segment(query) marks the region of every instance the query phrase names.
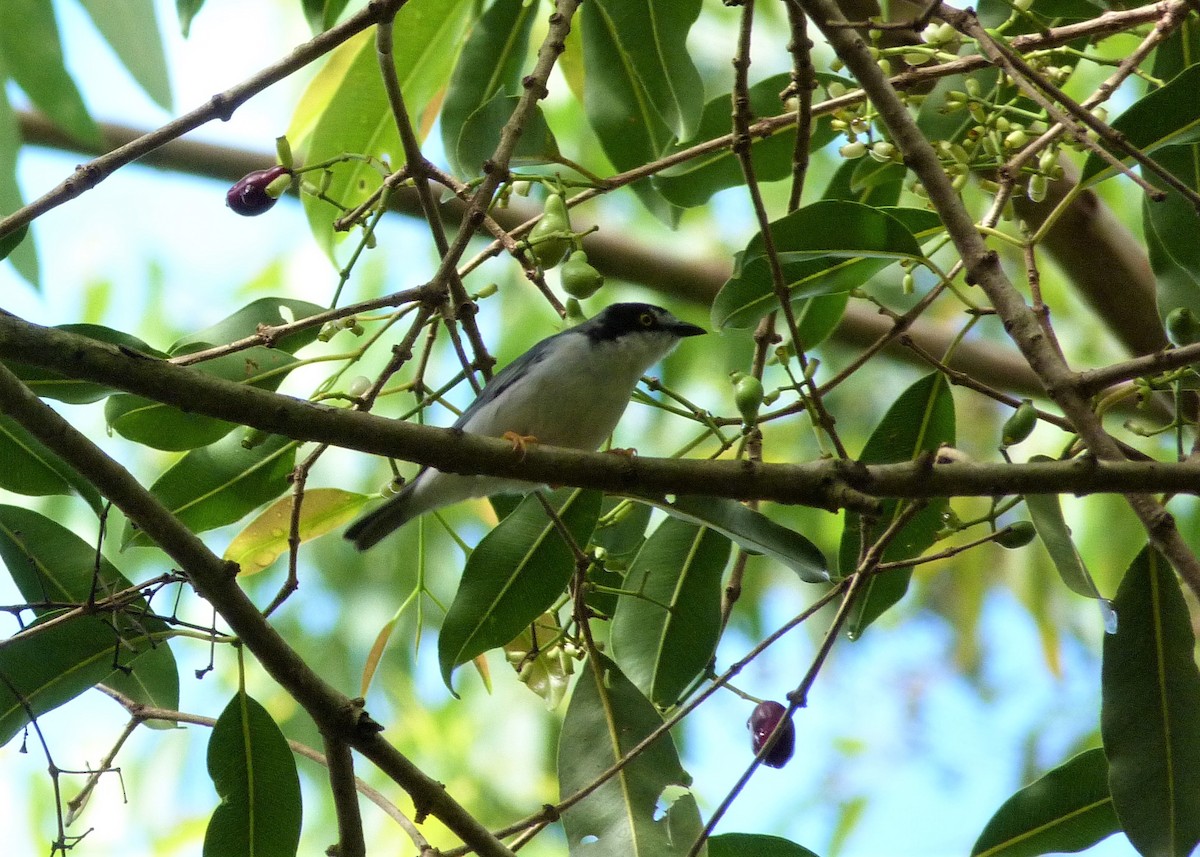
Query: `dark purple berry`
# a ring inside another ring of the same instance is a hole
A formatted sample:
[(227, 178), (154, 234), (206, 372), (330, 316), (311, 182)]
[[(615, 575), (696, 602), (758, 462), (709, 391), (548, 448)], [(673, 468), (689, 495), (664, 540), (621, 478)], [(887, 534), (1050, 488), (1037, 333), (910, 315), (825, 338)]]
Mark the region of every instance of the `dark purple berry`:
[(227, 193), (226, 198), (227, 206), (241, 216), (256, 216), (266, 212), (276, 204), (277, 197), (268, 192), (268, 186), (282, 176), (291, 176), (291, 170), (281, 165), (277, 165), (270, 168), (251, 172), (234, 184)]
[[(786, 707), (776, 701), (766, 701), (758, 704), (751, 715), (747, 723), (752, 739), (752, 748), (756, 756), (786, 713)], [(781, 768), (789, 761), (794, 752), (795, 732), (793, 722), (789, 718), (784, 723), (774, 744), (763, 760), (764, 764), (776, 768)]]

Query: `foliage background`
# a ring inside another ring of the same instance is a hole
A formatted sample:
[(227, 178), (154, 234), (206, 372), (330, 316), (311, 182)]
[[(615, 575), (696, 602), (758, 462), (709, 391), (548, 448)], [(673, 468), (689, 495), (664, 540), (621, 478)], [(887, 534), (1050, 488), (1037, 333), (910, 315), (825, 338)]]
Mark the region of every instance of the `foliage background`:
[[(915, 591), (860, 642), (838, 646), (817, 684), (811, 707), (798, 716), (798, 759), (782, 771), (760, 771), (720, 829), (778, 832), (823, 854), (964, 854), (993, 810), (1018, 786), (1096, 739), (1102, 623), (1093, 605), (1063, 590), (1040, 546), (1010, 553), (987, 547), (918, 572)], [(35, 292), (7, 266), (0, 271), (5, 310), (45, 324), (77, 319), (117, 327), (160, 347), (262, 294), (326, 301), (337, 279), (309, 238), (301, 207), (287, 199), (266, 217), (244, 222), (223, 208), (224, 182), (134, 166), (37, 222), (41, 289)], [(398, 630), (368, 696), (368, 708), (397, 744), (493, 826), (556, 796), (550, 765), (558, 721), (494, 659), (491, 695), (464, 669), (456, 680), (464, 700), (449, 697), (437, 676), (434, 637), (427, 627), (418, 649), (410, 612)], [(352, 691), (374, 637), (411, 586), (413, 529), (376, 553), (356, 556), (335, 538), (317, 542), (305, 554), (301, 588), (277, 619), (281, 631), (333, 684)], [(126, 803), (116, 777), (104, 778), (81, 824), (94, 827), (80, 853), (194, 853), (216, 799), (203, 768), (203, 741), (177, 733), (140, 730), (121, 757)], [(181, 41), (169, 3), (158, 4), (177, 111), (246, 77), (308, 35), (291, 5), (210, 2)], [(669, 232), (626, 194), (613, 194), (588, 211), (612, 235), (682, 259), (726, 259), (756, 231), (744, 194), (733, 188)], [(71, 67), (94, 116), (150, 128), (171, 115), (147, 101), (115, 65), (73, 3), (56, 3)], [(714, 806), (749, 759), (743, 726), (749, 704), (720, 693), (677, 736), (704, 812)], [(1104, 594), (1110, 595), (1144, 539), (1134, 517), (1116, 497), (1065, 501), (1077, 543)], [(707, 337), (702, 348), (681, 348), (664, 368), (664, 379), (715, 412), (733, 410), (727, 370), (745, 366), (752, 345), (746, 331)], [(779, 567), (754, 560), (746, 597), (718, 656), (725, 663), (805, 605), (811, 595)], [(353, 287), (360, 297), (412, 286), (427, 279), (435, 261), (420, 230), (402, 218), (384, 218), (378, 247), (356, 273)], [(42, 848), (54, 819), (43, 759), (4, 747), (0, 802), (14, 809), (17, 854)], [(554, 319), (503, 265), (489, 271), (502, 290), (484, 305), (484, 332), (502, 364), (550, 330)], [(108, 700), (90, 698), (41, 718), (62, 768), (84, 767), (106, 753), (125, 716)], [(196, 135), (217, 145), (267, 153), (303, 90), (301, 74), (257, 97), (227, 122)], [(1113, 358), (1118, 348), (1049, 268), (1042, 283), (1047, 297), (1072, 322), (1060, 328), (1069, 356), (1084, 365)], [(741, 679), (746, 691), (777, 699), (793, 686), (815, 651), (817, 629), (790, 636)], [(215, 714), (237, 685), (234, 659), (219, 651), (216, 671), (197, 682), (189, 674), (207, 660), (206, 646), (187, 640), (177, 650), (183, 673), (183, 710)], [(710, 4), (690, 41), (710, 96), (728, 90), (733, 11)], [(829, 402), (852, 448), (858, 450), (890, 402), (858, 392)], [(286, 695), (251, 668), (247, 683), (290, 737), (319, 746), (314, 728)], [(26, 147), (19, 164), (26, 199), (62, 179), (80, 156)], [(324, 848), (334, 827), (331, 812), (319, 796), (324, 773), (301, 762), (307, 810), (302, 850)], [(671, 452), (662, 418), (634, 407), (617, 435), (647, 455)], [(384, 470), (364, 456), (344, 453), (324, 472), (330, 486), (374, 491)], [(998, 409), (978, 403), (979, 419), (960, 418), (959, 447), (982, 460), (993, 456)], [(834, 515), (775, 507), (770, 513), (832, 552), (840, 529)], [(629, 284), (612, 282), (588, 308), (621, 298), (663, 300), (694, 321), (706, 320), (705, 308)], [(449, 544), (430, 547), (430, 588), (449, 599), (462, 561)], [(104, 446), (148, 480), (169, 458), (113, 439)], [(899, 391), (922, 373), (909, 364), (874, 362), (869, 387)], [(568, 108), (551, 101), (547, 109), (560, 139), (587, 153), (588, 134)], [(120, 555), (121, 569), (134, 580), (156, 573), (162, 558), (142, 547)], [(1136, 194), (1115, 180), (1101, 189), (1117, 212), (1137, 212)], [(472, 541), (485, 531), (479, 506), (449, 513)], [(38, 504), (54, 517), (82, 524), (79, 504), (58, 497)], [(279, 567), (246, 583), (256, 602), (269, 599), (280, 579)], [(1021, 452), (1057, 454), (1058, 437), (1043, 428)], [(782, 71), (788, 64), (777, 37), (754, 67)], [(389, 842), (395, 831), (367, 808), (369, 841)], [(820, 351), (828, 367), (847, 361), (853, 350), (835, 341)], [(814, 190), (839, 161), (828, 149), (814, 166)], [(104, 433), (99, 413), (71, 409), (96, 438)], [(910, 824), (914, 794), (937, 830)], [(780, 15), (763, 3), (764, 33), (779, 33)], [(1119, 836), (1091, 853), (1132, 853)], [(529, 853), (560, 853), (561, 841), (538, 842)], [(303, 391), (313, 378), (298, 372), (285, 389)], [(236, 526), (205, 537), (220, 550)], [(1092, 84), (1082, 73), (1071, 88), (1084, 94)], [(955, 504), (962, 518), (986, 502)], [(782, 184), (767, 189), (776, 204), (787, 194)], [(199, 603), (183, 607), (203, 622)], [(896, 298), (894, 281), (878, 288)]]

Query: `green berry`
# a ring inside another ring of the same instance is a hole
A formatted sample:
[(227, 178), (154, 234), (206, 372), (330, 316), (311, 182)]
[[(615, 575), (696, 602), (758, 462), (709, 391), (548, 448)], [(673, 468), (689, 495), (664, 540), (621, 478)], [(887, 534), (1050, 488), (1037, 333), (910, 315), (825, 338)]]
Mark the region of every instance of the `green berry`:
[(1025, 399), (1017, 408), (1005, 423), (1002, 429), (1002, 444), (1006, 447), (1020, 443), (1029, 437), (1037, 423), (1037, 412), (1031, 400)]
[(1200, 340), (1200, 320), (1189, 307), (1177, 307), (1168, 314), (1165, 321), (1166, 330), (1172, 342), (1179, 346), (1192, 344)]
[(1022, 520), (1013, 523), (998, 533), (995, 539), (996, 543), (1007, 549), (1016, 549), (1028, 545), (1037, 534), (1033, 524), (1029, 521)]
[(585, 299), (592, 296), (603, 285), (604, 279), (603, 275), (588, 262), (587, 254), (581, 250), (576, 250), (570, 254), (568, 260), (564, 263), (560, 273), (560, 279), (563, 290), (574, 298)]
[(533, 255), (540, 266), (545, 269), (552, 268), (559, 264), (571, 245), (570, 236), (571, 226), (568, 211), (562, 196), (557, 193), (551, 193), (547, 198), (542, 217), (529, 233), (528, 239)]
[(758, 414), (764, 398), (764, 389), (760, 380), (756, 377), (739, 373), (740, 377), (734, 378), (735, 384), (735, 403), (742, 417), (746, 424), (752, 426), (757, 423)]

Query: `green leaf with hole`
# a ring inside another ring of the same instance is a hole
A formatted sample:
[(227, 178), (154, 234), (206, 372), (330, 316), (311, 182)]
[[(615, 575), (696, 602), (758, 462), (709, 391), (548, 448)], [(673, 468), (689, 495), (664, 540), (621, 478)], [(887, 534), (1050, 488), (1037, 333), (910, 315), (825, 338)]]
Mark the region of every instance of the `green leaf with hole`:
[(612, 654), (626, 676), (653, 702), (661, 707), (671, 706), (712, 659), (720, 633), (721, 579), (732, 548), (728, 538), (709, 528), (670, 517), (659, 526), (642, 547), (626, 575), (611, 629)]
[(731, 499), (679, 494), (673, 502), (652, 498), (638, 498), (643, 502), (649, 503), (682, 520), (707, 526), (726, 536), (751, 553), (766, 555), (792, 569), (803, 581), (816, 583), (829, 581), (827, 560), (819, 548), (802, 535), (771, 520), (761, 513)]
[[(663, 734), (584, 799), (563, 810), (562, 819), (570, 853), (590, 853), (628, 857), (683, 857), (702, 829), (695, 797), (686, 788), (691, 779), (683, 769), (669, 732)], [(557, 764), (560, 793), (564, 798), (593, 785), (598, 775), (624, 757), (664, 722), (653, 705), (606, 656), (597, 653), (580, 671), (560, 732)]]
[(104, 146), (98, 127), (90, 115), (74, 82), (66, 68), (53, 4), (38, 0), (5, 0), (0, 5), (0, 63), (36, 107), (69, 136), (92, 147)]
[(1200, 710), (1200, 674), (1195, 659), (1195, 640), (1189, 615), (1175, 572), (1163, 556), (1147, 546), (1127, 569), (1114, 600), (1118, 621), (1116, 632), (1105, 636), (1103, 649), (1101, 731), (1109, 768), (1109, 787), (1120, 826), (1140, 854), (1188, 857), (1200, 842)]
[[(948, 383), (940, 373), (934, 372), (917, 381), (901, 394), (872, 433), (858, 460), (865, 465), (911, 461), (955, 442), (956, 424), (953, 398)], [(910, 569), (899, 568), (874, 575), (862, 588), (847, 625), (849, 634), (855, 638), (872, 622), (904, 596), (912, 573)], [(881, 562), (893, 562), (916, 558), (934, 543), (947, 502), (944, 498), (934, 498), (902, 527), (882, 553)], [(863, 547), (863, 521), (856, 512), (847, 511), (839, 549), (838, 568), (843, 578), (855, 572)], [(866, 526), (866, 546), (870, 545), (883, 534), (905, 507), (900, 500), (885, 500), (879, 518)]]
[[(310, 164), (340, 159), (347, 153), (372, 157), (374, 164), (355, 159), (333, 165), (333, 177), (325, 195), (348, 209), (359, 205), (381, 186), (384, 173), (401, 167), (406, 162), (397, 127), (381, 78), (373, 28), (347, 41), (333, 52), (296, 107), (294, 145), (310, 126), (304, 161)], [(471, 0), (409, 0), (395, 17), (393, 58), (397, 76), (417, 138), (423, 141), (436, 119), (442, 90), (458, 55), (471, 10), (477, 5)], [(319, 246), (333, 259), (335, 247), (348, 233), (334, 231), (333, 223), (344, 211), (310, 194), (301, 195), (311, 229)]]
[(1081, 753), (1017, 792), (1006, 800), (987, 823), (971, 851), (972, 857), (1033, 857), (1050, 853), (1082, 851), (1121, 830), (1108, 789), (1108, 764), (1102, 748), (1095, 748)]
[[(516, 0), (495, 0), (472, 27), (452, 75), (441, 113), (441, 130), (443, 146), (460, 177), (478, 175), (480, 164), (492, 155), (498, 142), (498, 129), (503, 126), (476, 124), (487, 133), (473, 142), (478, 149), (490, 148), (481, 159), (478, 151), (469, 151), (465, 161), (459, 153), (466, 141), (464, 131), (470, 117), (498, 96), (518, 94), (522, 75), (526, 70), (530, 32), (541, 8), (539, 4)], [(527, 127), (521, 137), (530, 131)], [(526, 145), (523, 140), (518, 145)]]
[[(575, 556), (535, 494), (528, 495), (519, 506), (484, 537), (470, 555), (456, 594), (439, 632), (438, 651), (442, 676), (449, 689), (454, 668), (510, 641), (551, 606), (562, 593), (575, 570)], [(578, 489), (562, 489), (545, 496), (578, 546), (586, 546), (600, 513), (602, 493)]]
[(209, 737), (207, 759), (208, 773), (221, 800), (210, 819), (205, 835), (203, 857), (228, 857), (232, 855), (253, 855), (257, 857), (294, 857), (298, 852), (302, 815), (300, 783), (294, 757), (285, 737), (268, 712), (253, 698), (242, 691), (236, 694), (218, 718)]
[[(1200, 140), (1200, 100), (1195, 96), (1200, 85), (1200, 64), (1189, 66), (1164, 85), (1142, 97), (1110, 123), (1112, 127), (1132, 145), (1148, 155), (1163, 146), (1194, 143)], [(1116, 170), (1094, 153), (1089, 153), (1082, 170), (1079, 187), (1086, 187), (1116, 174)], [(1116, 156), (1126, 163), (1131, 162), (1132, 158), (1121, 158), (1121, 151), (1115, 151)]]
[[(299, 442), (273, 435), (251, 449), (244, 449), (237, 435), (230, 435), (215, 444), (188, 452), (150, 487), (151, 493), (188, 528), (198, 533), (238, 521), (263, 504), (275, 499), (287, 489)], [(122, 549), (131, 545), (148, 545), (150, 541), (128, 523), (122, 536)]]
[[(919, 226), (924, 234), (941, 227), (936, 217), (912, 214), (908, 209), (880, 209), (845, 200), (827, 199), (802, 207), (769, 225), (789, 299), (794, 303), (810, 297), (848, 291), (864, 284), (870, 277), (901, 259), (916, 260), (923, 258), (920, 244), (909, 224)], [(761, 232), (755, 236), (737, 257), (733, 275), (722, 287), (713, 304), (711, 314), (714, 327), (750, 327), (779, 306)]]
[[(34, 511), (16, 506), (0, 506), (0, 556), (27, 603), (54, 604), (55, 608), (35, 608), (35, 614), (42, 617), (71, 605), (87, 604), (92, 598), (102, 599), (132, 590), (133, 584), (92, 545), (54, 521)], [(179, 703), (178, 668), (166, 640), (173, 634), (167, 624), (153, 614), (143, 596), (129, 594), (119, 608), (87, 617), (102, 627), (102, 636), (107, 642), (108, 672), (99, 679), (140, 703), (176, 709)], [(124, 670), (112, 671), (114, 653)], [(78, 631), (84, 639), (91, 639), (89, 630)], [(118, 634), (122, 644), (118, 654), (116, 647)]]
[(119, 3), (113, 3), (108, 0), (79, 0), (98, 31), (136, 82), (153, 101), (165, 110), (170, 111), (172, 107), (170, 83), (162, 39), (153, 0), (123, 0)]

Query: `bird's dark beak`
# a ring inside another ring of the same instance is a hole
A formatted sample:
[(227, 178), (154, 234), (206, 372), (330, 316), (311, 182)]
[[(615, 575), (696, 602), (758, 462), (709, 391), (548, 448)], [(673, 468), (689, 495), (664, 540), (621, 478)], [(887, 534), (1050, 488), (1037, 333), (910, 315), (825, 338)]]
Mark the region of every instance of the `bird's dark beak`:
[(687, 337), (708, 333), (705, 329), (696, 325), (680, 321), (671, 326), (671, 332), (680, 337)]

